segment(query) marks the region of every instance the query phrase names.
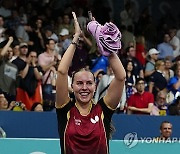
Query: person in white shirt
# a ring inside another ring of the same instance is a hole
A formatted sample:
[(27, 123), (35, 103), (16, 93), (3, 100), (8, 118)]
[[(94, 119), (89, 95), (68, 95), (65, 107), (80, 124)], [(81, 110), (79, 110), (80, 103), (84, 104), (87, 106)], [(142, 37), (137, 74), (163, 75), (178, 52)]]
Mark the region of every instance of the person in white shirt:
[(174, 53), (174, 58), (175, 58), (180, 55), (180, 41), (178, 37), (176, 35), (176, 29), (174, 28), (169, 30), (169, 34), (171, 38), (170, 43), (172, 46), (174, 51), (173, 55)]

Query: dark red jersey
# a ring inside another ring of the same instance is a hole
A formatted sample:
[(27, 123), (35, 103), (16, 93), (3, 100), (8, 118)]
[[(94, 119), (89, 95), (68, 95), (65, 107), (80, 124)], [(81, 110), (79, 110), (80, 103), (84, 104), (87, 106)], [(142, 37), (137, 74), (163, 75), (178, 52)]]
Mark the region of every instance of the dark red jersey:
[(108, 144), (109, 142), (110, 124), (113, 111), (106, 106), (102, 98), (97, 104), (92, 106), (90, 113), (86, 116), (82, 116), (79, 112), (79, 111), (75, 105), (75, 103), (70, 101), (69, 103), (62, 108), (61, 109), (57, 109), (57, 114), (59, 131), (61, 147), (61, 153), (64, 154), (108, 154), (109, 152)]

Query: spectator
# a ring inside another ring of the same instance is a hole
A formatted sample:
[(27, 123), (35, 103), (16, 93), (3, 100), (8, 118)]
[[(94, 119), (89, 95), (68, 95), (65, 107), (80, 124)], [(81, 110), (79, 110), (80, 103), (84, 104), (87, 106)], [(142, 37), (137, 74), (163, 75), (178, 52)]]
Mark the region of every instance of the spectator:
[(171, 78), (170, 79), (167, 86), (168, 90), (172, 92), (174, 95), (175, 96), (177, 92), (180, 92), (180, 66), (178, 66), (176, 67), (175, 76)]
[(143, 35), (140, 35), (136, 37), (136, 57), (143, 67), (144, 68), (145, 67), (146, 59), (146, 53), (145, 48), (146, 50), (145, 43), (145, 39)]
[(158, 92), (163, 90), (166, 91), (167, 83), (166, 79), (163, 73), (164, 73), (165, 65), (164, 61), (160, 60), (158, 60), (155, 64), (155, 71), (150, 77), (149, 82), (150, 80), (149, 85), (149, 92), (153, 93), (155, 97), (156, 97), (156, 96)]
[(97, 53), (96, 51), (97, 57), (96, 59), (95, 57), (95, 61), (94, 59), (90, 67), (92, 72), (95, 74), (96, 74), (100, 71), (98, 70), (103, 70), (106, 74), (107, 72), (107, 68), (109, 64), (108, 59), (107, 57), (102, 55), (99, 53), (99, 49), (97, 47)]
[(15, 101), (11, 101), (10, 104), (8, 102), (6, 98), (3, 94), (0, 94), (0, 110), (9, 111), (11, 110), (16, 111), (21, 111), (26, 110), (26, 108), (25, 104), (22, 103), (18, 104), (19, 103)]
[(6, 18), (10, 17), (11, 16), (11, 12), (10, 7), (11, 9), (12, 5), (13, 2), (9, 0), (4, 0), (0, 3), (2, 3), (0, 9), (0, 15), (1, 15)]
[(169, 30), (170, 42), (170, 43), (173, 48), (174, 52), (173, 51), (174, 58), (178, 57), (180, 54), (180, 41), (178, 37), (176, 35), (176, 28), (172, 28)]
[(127, 28), (129, 25), (133, 26), (133, 22), (132, 18), (133, 14), (132, 13), (131, 6), (130, 2), (126, 2), (125, 6), (124, 7), (124, 11), (123, 9), (120, 13), (121, 24), (126, 26)]
[(172, 68), (172, 62), (170, 58), (166, 57), (164, 60), (165, 64), (164, 75), (167, 81), (168, 82), (170, 78), (174, 77), (174, 71), (170, 68)]
[[(45, 39), (44, 37), (45, 41), (48, 39), (52, 39), (56, 42), (58, 42), (58, 35), (57, 37), (56, 33), (54, 33), (52, 26), (49, 25), (45, 27)], [(45, 45), (46, 45), (46, 44), (45, 43)]]
[(58, 54), (60, 54), (62, 56), (70, 44), (72, 40), (69, 38), (69, 33), (68, 29), (63, 28), (59, 34), (59, 41), (60, 42), (56, 43), (56, 47)]
[(178, 96), (176, 100), (175, 98), (175, 101), (171, 104), (170, 104), (168, 108), (169, 110), (169, 114), (172, 115), (180, 115), (180, 96)]
[(165, 33), (167, 34), (164, 34), (164, 37), (163, 42), (157, 45), (157, 49), (160, 53), (159, 52), (159, 57), (157, 58), (161, 59), (165, 59), (164, 58), (168, 57), (172, 60), (174, 58), (173, 51), (174, 53), (172, 46), (170, 44), (170, 38), (169, 34)]
[(2, 94), (0, 94), (0, 110), (11, 110), (9, 109), (8, 108), (8, 102), (4, 95)]
[[(108, 68), (107, 74), (103, 75), (96, 89), (95, 98), (94, 97), (95, 102), (97, 102), (103, 97), (104, 97), (107, 92), (107, 90), (111, 82), (114, 78), (114, 74), (112, 69), (109, 65)], [(126, 98), (125, 85), (123, 90), (121, 99), (118, 105), (118, 109), (119, 107), (121, 111), (124, 110), (125, 104), (126, 102)]]
[(121, 38), (122, 42), (124, 51), (127, 47), (128, 47), (130, 42), (134, 42), (133, 43), (135, 42), (135, 37), (133, 33), (127, 30), (126, 26), (124, 25), (121, 26), (122, 36), (122, 40)]
[(13, 37), (9, 37), (9, 39), (7, 43), (0, 52), (0, 88), (3, 92), (5, 96), (8, 100), (9, 102), (15, 100), (16, 90), (16, 78), (18, 73), (18, 69), (15, 65), (10, 62), (9, 63), (10, 58), (9, 54), (11, 51), (10, 45), (11, 45), (13, 41)]
[(133, 94), (136, 92), (135, 86), (136, 80), (136, 76), (134, 74), (133, 70), (134, 66), (133, 62), (129, 60), (126, 65), (125, 67), (126, 73), (127, 74), (126, 77), (126, 83), (125, 81), (126, 89), (126, 95), (127, 99)]
[(165, 116), (169, 114), (168, 106), (166, 102), (166, 97), (167, 93), (164, 91), (159, 91), (157, 95), (156, 100), (153, 107), (151, 114), (152, 115), (161, 116)]
[(20, 101), (25, 104), (28, 110), (30, 110), (33, 103), (37, 101), (40, 102), (42, 101), (41, 94), (41, 87), (40, 89), (41, 83), (40, 81), (42, 77), (42, 69), (37, 64), (37, 54), (35, 51), (31, 51), (27, 57), (28, 49), (28, 47), (26, 43), (21, 43), (20, 46), (20, 53), (19, 57), (14, 60), (13, 62), (18, 68), (19, 77), (18, 78), (19, 82), (17, 90), (16, 101)]
[(145, 72), (145, 76), (148, 82), (150, 76), (155, 72), (155, 63), (158, 59), (159, 51), (158, 52), (155, 48), (151, 48), (153, 49), (150, 49), (148, 53), (149, 57), (149, 59), (147, 63), (146, 62)]
[(33, 103), (33, 104), (31, 108), (31, 111), (42, 112), (43, 112), (43, 108), (42, 103), (37, 102)]
[(14, 44), (13, 51), (13, 55), (11, 59), (10, 58), (10, 62), (11, 62), (16, 59), (19, 55), (20, 53), (19, 48), (19, 44), (15, 45)]
[(86, 29), (86, 25), (88, 20), (87, 17), (84, 16), (84, 12), (83, 8), (78, 8), (78, 13), (77, 18), (79, 23), (82, 30), (85, 30)]
[(80, 39), (79, 41), (78, 48), (77, 46), (76, 51), (73, 58), (71, 68), (70, 66), (69, 73), (71, 76), (72, 72), (79, 70), (81, 68), (89, 68), (89, 65), (90, 61), (88, 53), (89, 53), (89, 50), (92, 45), (91, 41), (85, 36), (84, 32), (82, 32), (79, 39)]
[(4, 17), (0, 15), (0, 43), (6, 40), (4, 32), (5, 32), (4, 23)]
[(133, 62), (134, 66), (133, 70), (134, 74), (136, 77), (140, 77), (144, 78), (143, 68), (142, 66), (135, 56), (136, 55), (136, 51), (134, 47), (133, 46), (129, 46), (131, 47), (126, 48), (126, 54), (128, 54), (124, 57), (122, 57), (122, 62), (124, 67), (127, 63), (127, 61), (131, 60)]
[(131, 95), (129, 99), (127, 101), (127, 113), (130, 114), (150, 114), (152, 112), (152, 108), (154, 103), (154, 96), (150, 93), (145, 91), (145, 80), (142, 78), (138, 78), (136, 81), (136, 86), (137, 92), (135, 94)]
[(42, 80), (43, 88), (42, 86), (43, 94), (43, 100), (50, 100), (55, 101), (55, 97), (53, 91), (54, 89), (55, 91), (55, 86), (53, 86), (53, 83), (56, 79), (56, 66), (59, 61), (60, 61), (61, 57), (55, 51), (55, 41), (52, 39), (48, 39), (45, 43), (46, 47), (46, 51), (39, 55), (38, 58), (38, 63), (42, 68), (44, 72), (44, 74)]
[(103, 75), (107, 74), (103, 71), (101, 70), (97, 73), (96, 78), (96, 85), (97, 87), (99, 83), (103, 76)]
[(73, 35), (74, 30), (73, 29), (73, 24), (72, 26), (70, 18), (68, 14), (64, 14), (63, 17), (63, 21), (61, 25), (59, 25), (58, 31), (58, 35), (60, 33), (63, 28), (64, 28), (68, 29), (69, 33), (69, 37), (72, 37)]
[(31, 21), (33, 22), (31, 25), (29, 33), (30, 40), (34, 41), (33, 42), (33, 44), (30, 49), (36, 51), (37, 51), (37, 53), (38, 55), (42, 53), (43, 52), (45, 48), (44, 41), (45, 38), (43, 37), (45, 37), (42, 29), (43, 27), (42, 28), (43, 22), (43, 20), (39, 18), (38, 17), (35, 21)]

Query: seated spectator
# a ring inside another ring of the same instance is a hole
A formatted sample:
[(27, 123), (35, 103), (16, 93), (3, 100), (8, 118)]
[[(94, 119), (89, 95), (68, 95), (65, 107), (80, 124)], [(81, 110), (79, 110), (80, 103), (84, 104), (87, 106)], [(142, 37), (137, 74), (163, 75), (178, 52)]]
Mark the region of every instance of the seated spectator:
[(166, 78), (165, 78), (163, 73), (164, 71), (165, 65), (164, 61), (160, 60), (158, 60), (155, 65), (155, 67), (156, 71), (151, 75), (149, 81), (150, 81), (149, 84), (149, 92), (153, 93), (154, 95), (155, 98), (156, 96), (159, 91), (166, 90), (167, 84)]
[(177, 98), (174, 103), (173, 103), (170, 105), (169, 106), (168, 110), (169, 108), (169, 114), (172, 115), (180, 115), (180, 96), (178, 97)]
[(164, 59), (165, 64), (164, 75), (167, 81), (168, 82), (170, 78), (172, 78), (174, 75), (174, 71), (170, 68), (172, 68), (172, 60), (171, 62), (170, 57), (169, 59), (168, 57)]
[(139, 35), (138, 37), (137, 35), (136, 42), (137, 42), (136, 45), (136, 57), (139, 61), (144, 68), (145, 66), (146, 58), (146, 54), (145, 47), (146, 49), (145, 44), (146, 44), (145, 41), (145, 37), (143, 35)]
[(8, 107), (8, 102), (4, 95), (5, 94), (0, 94), (0, 110), (9, 110)]
[(71, 24), (71, 20), (68, 14), (64, 14), (63, 17), (62, 25), (61, 23), (58, 28), (58, 33), (57, 31), (58, 35), (64, 27), (65, 28), (68, 29), (69, 33), (69, 35), (71, 38), (74, 33), (73, 24)]
[[(96, 75), (99, 71), (99, 70), (103, 70), (106, 74), (107, 72), (107, 68), (109, 64), (108, 59), (107, 57), (100, 54), (99, 53), (97, 50), (97, 58), (96, 57), (94, 61), (93, 61), (91, 66), (89, 67), (91, 67), (91, 71)], [(96, 49), (98, 50), (100, 49)]]
[(134, 66), (133, 62), (129, 60), (126, 65), (125, 67), (126, 73), (126, 83), (125, 81), (126, 89), (126, 95), (127, 99), (133, 94), (136, 92), (135, 86), (136, 80), (136, 76), (134, 74), (133, 70)]
[(8, 111), (12, 110), (13, 111), (21, 111), (26, 110), (26, 108), (25, 104), (14, 101), (11, 101), (10, 104), (8, 102), (6, 98), (3, 94), (0, 94), (0, 110)]
[(64, 28), (60, 31), (59, 36), (59, 42), (57, 43), (56, 44), (55, 48), (59, 55), (60, 53), (61, 57), (69, 46), (72, 40), (69, 38), (69, 33), (68, 29)]
[[(52, 39), (56, 42), (58, 42), (58, 37), (54, 32), (52, 26), (49, 26), (49, 25), (45, 27), (45, 39)], [(45, 43), (45, 45), (46, 45), (46, 44)]]
[(42, 112), (44, 111), (43, 108), (42, 104), (38, 102), (36, 102), (32, 105), (31, 110), (31, 111)]
[(99, 70), (99, 71), (96, 76), (96, 85), (97, 87), (100, 81), (103, 76), (103, 75), (107, 74), (102, 70)]
[[(111, 82), (114, 78), (114, 74), (111, 67), (109, 65), (108, 68), (107, 74), (103, 75), (96, 89), (95, 97), (94, 98), (95, 102), (97, 102), (104, 96), (105, 96), (106, 93), (109, 86)], [(126, 101), (126, 97), (125, 86), (122, 93), (122, 96), (117, 108), (120, 108), (120, 110), (124, 110), (124, 108)]]
[(128, 47), (126, 49), (126, 56), (122, 57), (120, 57), (122, 61), (124, 67), (127, 63), (127, 61), (131, 60), (133, 62), (134, 66), (133, 71), (135, 76), (138, 77), (144, 78), (144, 76), (143, 67), (135, 56), (136, 55), (136, 51), (134, 47), (132, 46)]
[(175, 76), (171, 78), (170, 79), (167, 86), (168, 90), (172, 92), (174, 95), (175, 96), (177, 92), (180, 92), (180, 66), (178, 66), (176, 67)]
[(137, 78), (136, 82), (136, 86), (137, 92), (135, 94), (131, 95), (129, 99), (127, 101), (127, 113), (130, 114), (150, 114), (152, 112), (152, 108), (154, 103), (154, 95), (153, 97), (152, 93), (148, 92), (145, 91), (145, 80), (142, 78)]
[(147, 63), (146, 62), (145, 71), (145, 76), (148, 82), (150, 76), (155, 72), (155, 63), (158, 59), (159, 51), (158, 52), (155, 48), (151, 48), (153, 49), (150, 49), (148, 53), (149, 59)]
[(4, 18), (1, 14), (0, 16), (0, 43), (6, 40), (4, 33), (5, 31), (4, 22)]
[(92, 45), (92, 44), (89, 38), (85, 36), (85, 34), (86, 33), (82, 32), (79, 39), (78, 45), (75, 52), (72, 62), (72, 64), (69, 70), (69, 74), (71, 77), (72, 73), (72, 72), (76, 71), (82, 68), (89, 68), (90, 59), (89, 56), (89, 50)]
[(166, 97), (167, 93), (164, 91), (159, 91), (157, 95), (156, 100), (153, 107), (151, 114), (152, 115), (161, 116), (165, 116), (169, 114), (168, 107), (166, 101)]
[(170, 40), (170, 38), (169, 34), (165, 33), (167, 34), (164, 34), (164, 38), (162, 43), (158, 44), (157, 48), (160, 53), (159, 52), (159, 57), (157, 58), (162, 59), (163, 59), (167, 57), (168, 57), (172, 60), (174, 56), (173, 53), (173, 49), (171, 45), (169, 44)]
[(180, 41), (178, 37), (176, 35), (177, 29), (175, 28), (171, 28), (169, 31), (170, 40), (170, 44), (173, 48), (174, 52), (173, 51), (174, 58), (178, 57), (180, 54)]

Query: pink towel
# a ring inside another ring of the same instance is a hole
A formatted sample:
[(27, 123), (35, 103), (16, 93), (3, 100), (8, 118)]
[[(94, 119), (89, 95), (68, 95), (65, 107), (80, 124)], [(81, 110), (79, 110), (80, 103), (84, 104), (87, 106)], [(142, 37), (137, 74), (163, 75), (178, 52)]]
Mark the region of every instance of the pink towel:
[(103, 26), (96, 21), (90, 21), (87, 26), (87, 30), (93, 35), (96, 40), (96, 42), (100, 50), (101, 54), (105, 56), (109, 56), (112, 52), (118, 53), (119, 49), (121, 49), (121, 43), (120, 38), (121, 40), (121, 34), (119, 30), (116, 25), (110, 22), (111, 23), (107, 23)]

